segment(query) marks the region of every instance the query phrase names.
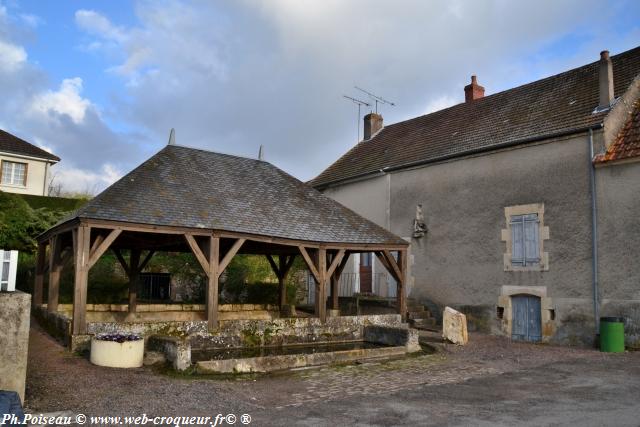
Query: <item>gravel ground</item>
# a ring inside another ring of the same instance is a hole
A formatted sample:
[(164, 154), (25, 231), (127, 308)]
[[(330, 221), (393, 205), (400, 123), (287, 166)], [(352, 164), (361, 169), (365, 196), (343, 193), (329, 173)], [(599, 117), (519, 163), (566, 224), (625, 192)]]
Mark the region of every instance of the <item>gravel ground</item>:
[[(511, 414), (506, 410), (531, 399), (567, 400), (571, 393), (558, 395), (565, 386), (586, 387), (595, 394), (593, 398), (578, 394), (563, 413), (597, 397), (598, 390), (605, 390), (606, 376), (616, 374), (615, 380), (622, 383), (620, 390), (640, 396), (640, 353), (610, 355), (587, 349), (513, 343), (503, 338), (472, 333), (469, 345), (463, 347), (441, 344), (438, 354), (423, 354), (395, 360), (305, 370), (269, 375), (233, 378), (184, 376), (171, 375), (149, 367), (126, 370), (96, 367), (85, 358), (73, 355), (34, 324), (31, 330), (26, 400), (26, 407), (35, 412), (67, 411), (92, 415), (128, 415), (168, 416), (182, 415), (251, 414), (255, 425), (355, 425), (447, 424), (473, 425), (485, 419), (492, 424), (511, 423), (506, 419), (491, 419), (492, 414)], [(383, 417), (376, 409), (388, 408)], [(591, 371), (605, 377), (591, 378)]]

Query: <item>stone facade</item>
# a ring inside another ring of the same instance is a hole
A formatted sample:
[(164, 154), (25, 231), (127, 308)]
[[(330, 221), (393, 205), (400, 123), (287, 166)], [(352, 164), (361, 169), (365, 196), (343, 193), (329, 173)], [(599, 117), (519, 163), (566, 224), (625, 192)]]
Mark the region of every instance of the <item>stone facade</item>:
[[(576, 345), (593, 345), (596, 337), (596, 325), (592, 279), (592, 248), (589, 135), (585, 133), (544, 141), (388, 173), (327, 188), (324, 193), (400, 236), (411, 236), (417, 205), (421, 203), (428, 232), (424, 237), (411, 239), (409, 296), (433, 307), (451, 306), (467, 315), (469, 329), (507, 335), (511, 333), (511, 296), (518, 294), (541, 295), (542, 341)], [(639, 252), (640, 226), (636, 219), (640, 204), (636, 186), (640, 179), (640, 162), (596, 168), (598, 211), (599, 287), (599, 306), (601, 314), (626, 316), (627, 345), (637, 345), (640, 337), (640, 296), (637, 289), (640, 266), (632, 257)], [(544, 213), (540, 239), (542, 262), (540, 268), (524, 271), (506, 266), (507, 243), (505, 215), (511, 208), (536, 205)], [(593, 136), (596, 153), (604, 146), (603, 131), (595, 131)]]

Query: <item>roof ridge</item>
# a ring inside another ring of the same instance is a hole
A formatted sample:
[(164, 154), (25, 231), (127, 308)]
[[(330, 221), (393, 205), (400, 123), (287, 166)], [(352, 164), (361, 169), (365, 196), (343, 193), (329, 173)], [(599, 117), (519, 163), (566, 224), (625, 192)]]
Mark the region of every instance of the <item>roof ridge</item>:
[[(598, 101), (598, 61), (580, 66), (486, 96), (472, 102), (463, 102), (440, 110), (387, 125), (375, 137), (348, 147), (343, 154), (310, 181), (312, 185), (319, 187), (370, 174), (385, 167), (397, 167), (427, 160), (459, 157), (480, 149), (487, 149), (508, 141), (519, 141), (523, 143), (537, 137), (545, 137), (601, 124), (605, 114), (593, 114)], [(624, 94), (632, 80), (640, 73), (640, 46), (612, 56), (614, 77), (614, 89), (617, 97)]]
[(227, 153), (218, 151), (210, 150), (204, 148), (191, 146), (182, 144), (167, 144), (163, 149), (167, 147), (174, 147), (183, 148), (191, 150), (201, 151), (201, 152), (219, 155), (229, 157), (247, 160), (253, 160), (257, 162), (265, 163), (269, 163), (268, 161), (254, 158), (250, 157), (241, 156), (236, 154)]
[[(483, 97), (473, 101), (473, 103), (486, 102), (485, 100), (491, 99), (509, 92), (515, 91), (532, 85), (539, 84), (548, 80), (557, 78), (562, 75), (576, 72), (579, 70), (594, 66), (600, 61), (597, 60), (592, 62), (567, 70), (525, 83), (521, 84), (517, 86), (484, 96)], [(463, 105), (467, 105), (470, 103), (464, 101), (429, 113), (386, 125), (383, 129), (414, 120), (427, 116), (452, 109)], [(611, 60), (613, 61), (617, 59), (622, 55), (627, 54), (635, 50), (640, 50), (640, 46), (639, 46), (611, 56)], [(377, 132), (371, 139), (372, 139), (379, 134)]]

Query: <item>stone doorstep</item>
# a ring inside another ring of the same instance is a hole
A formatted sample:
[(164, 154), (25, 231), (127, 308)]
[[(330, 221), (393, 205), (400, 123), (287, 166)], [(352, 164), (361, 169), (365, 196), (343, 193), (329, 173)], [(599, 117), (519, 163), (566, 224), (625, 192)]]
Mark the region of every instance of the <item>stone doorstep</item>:
[(270, 356), (236, 359), (201, 361), (196, 363), (196, 371), (201, 374), (220, 373), (264, 373), (311, 366), (319, 366), (332, 364), (393, 357), (406, 355), (407, 351), (406, 346), (397, 346), (369, 349), (359, 349), (310, 354), (305, 354)]

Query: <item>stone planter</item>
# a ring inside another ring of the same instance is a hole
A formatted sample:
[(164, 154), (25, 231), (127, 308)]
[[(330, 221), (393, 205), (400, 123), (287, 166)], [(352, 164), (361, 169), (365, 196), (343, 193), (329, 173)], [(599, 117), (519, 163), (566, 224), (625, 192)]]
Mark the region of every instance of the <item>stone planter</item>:
[(132, 368), (143, 366), (144, 350), (144, 339), (128, 340), (121, 342), (110, 340), (105, 340), (93, 337), (91, 341), (90, 361), (94, 364), (100, 366), (120, 368)]

